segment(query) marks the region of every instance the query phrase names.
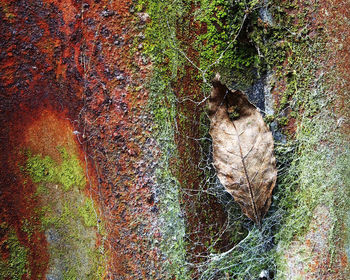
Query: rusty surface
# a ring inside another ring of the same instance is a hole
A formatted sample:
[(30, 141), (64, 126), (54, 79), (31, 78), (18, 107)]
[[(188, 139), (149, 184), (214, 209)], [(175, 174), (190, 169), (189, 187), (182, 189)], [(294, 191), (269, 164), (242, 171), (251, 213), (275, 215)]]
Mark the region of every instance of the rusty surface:
[[(42, 231), (35, 232), (35, 242), (29, 242), (29, 238), (20, 229), (22, 219), (38, 220), (33, 211), (38, 202), (31, 198), (35, 190), (29, 183), (24, 187), (16, 166), (19, 159), (18, 147), (30, 146), (34, 151), (57, 156), (54, 148), (62, 141), (77, 145), (83, 164), (87, 159), (90, 175), (96, 183), (90, 191), (99, 204), (107, 223), (107, 246), (111, 257), (106, 278), (115, 279), (146, 279), (157, 274), (157, 252), (150, 249), (150, 227), (157, 214), (151, 189), (154, 164), (149, 163), (158, 156), (152, 153), (154, 144), (150, 134), (147, 114), (142, 112), (148, 96), (144, 89), (135, 89), (143, 84), (149, 65), (141, 56), (140, 49), (134, 47), (134, 39), (145, 26), (144, 17), (132, 14), (132, 1), (40, 1), (4, 1), (0, 4), (1, 46), (0, 86), (1, 178), (1, 219), (16, 229), (21, 243), (30, 249), (30, 263), (31, 279), (40, 279), (47, 268), (49, 252)], [(42, 131), (43, 137), (38, 137)]]
[[(0, 89), (0, 130), (1, 168), (0, 221), (15, 230), (17, 236), (22, 245), (29, 249), (28, 258), (30, 275), (31, 279), (40, 279), (44, 274), (47, 268), (49, 255), (44, 234), (40, 230), (40, 223), (34, 208), (38, 207), (38, 202), (33, 195), (36, 189), (30, 182), (24, 183), (22, 174), (17, 166), (25, 161), (21, 149), (31, 142), (31, 136), (25, 134), (29, 127), (41, 126), (41, 124), (35, 124), (41, 117), (43, 112), (57, 112), (64, 121), (60, 123), (47, 123), (48, 127), (41, 127), (45, 133), (49, 126), (54, 127), (55, 138), (58, 142), (67, 125), (65, 118), (74, 116), (74, 113), (80, 105), (79, 96), (80, 81), (78, 76), (71, 72), (67, 74), (71, 82), (62, 83), (57, 80), (56, 73), (58, 57), (63, 58), (56, 48), (66, 49), (67, 58), (74, 52), (68, 45), (63, 48), (61, 44), (71, 35), (60, 30), (64, 25), (56, 7), (48, 3), (43, 5), (38, 1), (3, 1), (0, 5), (1, 44)], [(23, 221), (29, 221), (35, 230), (31, 236), (23, 230)], [(37, 142), (35, 146), (30, 144), (34, 150), (38, 151), (44, 146), (49, 149), (52, 143)], [(74, 137), (67, 137), (74, 141)], [(28, 275), (24, 277), (28, 279)]]

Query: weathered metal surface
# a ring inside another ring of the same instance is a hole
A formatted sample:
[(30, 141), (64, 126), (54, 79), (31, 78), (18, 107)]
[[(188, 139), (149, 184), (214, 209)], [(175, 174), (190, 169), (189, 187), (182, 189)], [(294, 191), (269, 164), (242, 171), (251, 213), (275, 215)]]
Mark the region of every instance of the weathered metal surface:
[(49, 253), (42, 233), (38, 232), (36, 241), (30, 243), (29, 238), (21, 229), (21, 220), (26, 217), (33, 216), (37, 202), (28, 199), (36, 190), (27, 188), (25, 192), (13, 165), (17, 158), (13, 157), (15, 149), (23, 144), (20, 132), (37, 119), (41, 111), (48, 110), (60, 115), (62, 119), (69, 119), (75, 132), (71, 136), (71, 141), (79, 142), (82, 161), (87, 158), (90, 176), (94, 175), (96, 184), (89, 190), (99, 205), (106, 219), (107, 249), (111, 256), (106, 278), (115, 279), (146, 279), (157, 276), (157, 252), (151, 249), (149, 241), (157, 231), (154, 227), (150, 230), (157, 216), (151, 187), (154, 179), (153, 169), (157, 155), (150, 132), (147, 113), (143, 110), (148, 97), (144, 88), (140, 89), (149, 67), (148, 61), (143, 60), (139, 51), (134, 52), (134, 40), (145, 26), (145, 18), (132, 13), (133, 6), (131, 1), (29, 1), (2, 1), (0, 7), (1, 43), (0, 89), (1, 149), (1, 220), (15, 228), (21, 242), (30, 248), (30, 279), (45, 278), (44, 273), (47, 268)]

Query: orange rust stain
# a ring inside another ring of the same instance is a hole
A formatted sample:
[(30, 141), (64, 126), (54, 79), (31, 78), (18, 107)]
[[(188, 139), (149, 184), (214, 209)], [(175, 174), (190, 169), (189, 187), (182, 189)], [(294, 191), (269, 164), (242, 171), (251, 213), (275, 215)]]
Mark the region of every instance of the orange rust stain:
[[(82, 16), (84, 24), (83, 33), (83, 39), (85, 46), (83, 59), (86, 63), (84, 67), (84, 76), (89, 77), (86, 84), (87, 100), (86, 110), (82, 118), (88, 135), (94, 135), (89, 142), (89, 150), (96, 163), (99, 185), (99, 198), (107, 221), (106, 229), (108, 233), (107, 245), (112, 255), (107, 275), (112, 279), (123, 277), (131, 279), (148, 279), (147, 272), (153, 264), (157, 265), (156, 256), (144, 238), (157, 213), (150, 210), (154, 207), (147, 202), (147, 198), (151, 195), (150, 188), (152, 183), (143, 170), (148, 161), (142, 153), (146, 139), (151, 135), (138, 118), (144, 111), (148, 95), (144, 88), (136, 95), (132, 88), (143, 84), (149, 72), (141, 59), (141, 54), (138, 50), (131, 58), (130, 52), (135, 39), (142, 30), (135, 25), (141, 26), (139, 16), (128, 13), (133, 1), (122, 1), (95, 3), (89, 3), (90, 7), (85, 9)], [(102, 13), (110, 13), (110, 16), (103, 16)], [(121, 44), (116, 44), (117, 39)]]
[(56, 162), (61, 160), (60, 151), (56, 148), (63, 147), (71, 154), (78, 155), (82, 161), (84, 158), (84, 154), (79, 144), (75, 133), (79, 133), (74, 130), (73, 123), (67, 116), (67, 111), (58, 112), (53, 108), (45, 103), (41, 107), (36, 109), (30, 108), (24, 105), (20, 105), (20, 110), (15, 113), (11, 122), (9, 133), (9, 148), (12, 150), (9, 162), (16, 162), (16, 158), (22, 158), (23, 151), (28, 149), (34, 154), (39, 154), (52, 157)]
[(341, 267), (347, 267), (348, 265), (348, 258), (346, 253), (344, 252), (341, 256), (341, 261), (340, 259), (341, 265)]
[(49, 4), (54, 4), (61, 12), (63, 19), (66, 25), (67, 25), (72, 22), (75, 22), (75, 18), (76, 16), (80, 11), (82, 8), (82, 2), (80, 5), (80, 9), (77, 7), (79, 4), (78, 4), (71, 0), (58, 1), (56, 0), (45, 0), (44, 2), (48, 3)]
[(73, 128), (69, 120), (61, 115), (58, 115), (54, 112), (45, 109), (38, 114), (38, 118), (31, 123), (26, 129), (23, 134), (23, 146), (29, 148), (34, 153), (39, 153), (50, 156), (56, 161), (60, 159), (60, 154), (57, 147), (64, 147), (70, 154), (78, 154), (78, 149), (76, 141), (74, 139), (75, 137)]

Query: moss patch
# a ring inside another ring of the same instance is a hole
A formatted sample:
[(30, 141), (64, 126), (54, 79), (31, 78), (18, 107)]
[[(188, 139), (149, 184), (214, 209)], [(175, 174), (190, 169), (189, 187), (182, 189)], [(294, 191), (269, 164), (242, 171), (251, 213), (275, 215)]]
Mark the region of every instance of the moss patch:
[(48, 156), (33, 155), (29, 152), (27, 153), (28, 157), (26, 164), (25, 169), (32, 179), (38, 185), (36, 194), (42, 206), (37, 209), (37, 213), (41, 219), (42, 229), (45, 233), (49, 246), (50, 261), (49, 264), (48, 276), (56, 277), (64, 279), (100, 279), (105, 270), (106, 258), (104, 251), (96, 247), (96, 241), (104, 235), (103, 228), (103, 223), (99, 218), (99, 211), (91, 198), (86, 196), (82, 190), (85, 186), (86, 180), (84, 172), (76, 155), (70, 155), (62, 148), (60, 148), (61, 162), (56, 162)]
[(16, 234), (15, 230), (11, 229), (4, 223), (0, 224), (0, 229), (1, 239), (5, 238), (1, 245), (4, 247), (8, 254), (4, 259), (4, 257), (0, 258), (0, 278), (3, 279), (12, 279), (10, 280), (20, 279), (24, 276), (30, 277), (29, 273), (28, 264), (28, 249), (20, 243)]
[(248, 26), (252, 26), (257, 21), (257, 10), (259, 1), (236, 1), (214, 0), (216, 1), (201, 0), (196, 19), (204, 25), (206, 31), (198, 37), (196, 44), (200, 53), (200, 67), (205, 73), (206, 78), (211, 79), (216, 71), (220, 72), (224, 81), (229, 84), (235, 84), (236, 87), (245, 88), (252, 84), (256, 76), (256, 69), (261, 66), (258, 53), (253, 43), (249, 38), (249, 31)]
[(56, 163), (48, 156), (43, 157), (37, 154), (32, 156), (30, 152), (28, 152), (28, 159), (26, 164), (25, 169), (29, 174), (35, 183), (43, 182), (47, 182), (56, 183), (62, 185), (63, 189), (67, 191), (73, 186), (83, 189), (86, 185), (86, 181), (83, 169), (76, 155), (69, 155), (64, 148), (59, 148), (62, 160), (61, 164)]
[(97, 224), (97, 214), (95, 210), (94, 204), (92, 199), (86, 198), (82, 206), (81, 205), (78, 209), (79, 214), (83, 219), (85, 226), (90, 227), (96, 226)]

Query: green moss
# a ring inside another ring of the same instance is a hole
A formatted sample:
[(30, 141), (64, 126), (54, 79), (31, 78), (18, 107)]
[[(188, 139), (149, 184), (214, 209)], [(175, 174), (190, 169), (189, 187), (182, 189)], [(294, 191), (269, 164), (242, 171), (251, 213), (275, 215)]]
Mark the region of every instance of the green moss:
[(52, 159), (49, 156), (43, 157), (40, 155), (36, 155), (32, 156), (30, 152), (27, 153), (28, 157), (26, 165), (26, 170), (30, 175), (34, 183), (45, 182), (52, 182), (56, 180), (57, 176), (57, 169), (56, 165)]
[[(50, 187), (48, 185), (49, 193), (42, 198), (47, 200), (48, 205), (41, 208), (39, 213), (41, 217), (42, 226), (45, 231), (55, 232), (59, 238), (59, 240), (49, 244), (50, 254), (50, 259), (60, 262), (67, 270), (64, 274), (64, 279), (79, 279), (83, 277), (85, 279), (101, 279), (96, 276), (104, 272), (106, 260), (106, 255), (100, 252), (99, 248), (95, 248), (95, 243), (97, 231), (97, 219), (92, 200), (77, 192), (68, 193), (62, 190)], [(102, 231), (98, 231), (102, 235)]]
[[(295, 139), (291, 139), (286, 144), (278, 143), (276, 147), (276, 158), (285, 171), (279, 175), (278, 188), (275, 196), (278, 206), (285, 211), (283, 225), (276, 234), (279, 241), (284, 244), (288, 244), (296, 236), (302, 236), (307, 230), (312, 217), (313, 211), (326, 195), (323, 186), (327, 181), (324, 176), (327, 164), (325, 151), (320, 145), (320, 141), (327, 134), (321, 135), (325, 131), (326, 123), (321, 119), (328, 119), (332, 121), (327, 115), (320, 116), (319, 112), (324, 109), (322, 104), (326, 99), (324, 91), (311, 87), (317, 78), (315, 70), (317, 66), (312, 60), (317, 58), (321, 42), (316, 40), (311, 43), (306, 36), (307, 30), (302, 19), (297, 23), (285, 12), (288, 7), (284, 6), (284, 10), (275, 6), (272, 10), (275, 16), (275, 29), (279, 28), (278, 36), (283, 36), (284, 43), (278, 46), (284, 62), (289, 62), (276, 72), (276, 80), (285, 81), (285, 88), (280, 98), (279, 106), (274, 117), (281, 127), (286, 126), (291, 118), (297, 118), (298, 131)], [(272, 59), (266, 52), (267, 63), (279, 61)], [(291, 114), (286, 114), (286, 108), (290, 109)], [(307, 5), (302, 12), (308, 13)], [(277, 37), (269, 37), (273, 42)], [(273, 48), (266, 51), (276, 50)]]
[(288, 117), (282, 117), (278, 119), (278, 123), (282, 126), (286, 126), (287, 125), (289, 120)]
[(36, 194), (38, 196), (48, 194), (48, 190), (44, 184), (39, 184), (37, 185)]
[[(254, 11), (258, 3), (257, 1), (236, 1), (232, 2), (223, 0), (207, 1), (209, 0), (202, 0), (200, 3), (200, 8), (197, 13), (197, 18), (202, 24), (206, 26), (206, 32), (199, 35), (196, 43), (200, 54), (200, 66), (206, 74), (206, 78), (209, 80), (213, 77), (213, 72), (220, 71), (222, 78), (225, 82), (230, 84), (234, 83), (236, 87), (246, 88), (251, 85), (255, 77), (255, 70), (259, 64), (259, 57), (254, 45), (248, 41), (248, 34), (246, 28), (242, 28), (242, 25), (247, 26), (248, 21), (257, 19)], [(244, 18), (249, 14), (250, 19)]]
[[(276, 239), (279, 243), (281, 255), (277, 255), (277, 262), (279, 266), (282, 280), (283, 270), (286, 266), (283, 254), (288, 248), (293, 240), (303, 240), (303, 236), (308, 232), (310, 223), (314, 218), (314, 210), (320, 205), (327, 208), (330, 213), (330, 227), (325, 229), (324, 234), (328, 236), (328, 249), (323, 253), (327, 257), (329, 253), (332, 257), (340, 251), (339, 245), (347, 235), (342, 221), (345, 221), (349, 211), (350, 185), (347, 177), (350, 172), (349, 157), (350, 147), (338, 132), (332, 129), (336, 124), (336, 120), (326, 109), (310, 119), (305, 118), (299, 128), (296, 145), (290, 152), (284, 155), (278, 155), (282, 146), (277, 149), (277, 158), (290, 158), (290, 166), (285, 173), (280, 176), (278, 185), (279, 191), (275, 194), (276, 204), (285, 211), (281, 225), (276, 235)], [(325, 140), (329, 144), (324, 144)]]
[(13, 229), (9, 229), (5, 223), (1, 223), (0, 228), (1, 232), (7, 232), (7, 238), (3, 244), (4, 248), (9, 252), (9, 258), (4, 260), (5, 259), (0, 259), (0, 275), (1, 279), (6, 279), (8, 278), (12, 280), (22, 279), (22, 277), (26, 275), (26, 276), (30, 277), (29, 273), (28, 264), (28, 249), (20, 243), (14, 230)]
[(79, 162), (79, 159), (74, 155), (70, 155), (63, 149), (60, 150), (63, 160), (63, 161), (58, 170), (58, 175), (59, 183), (61, 183), (66, 191), (70, 189), (73, 186), (80, 187), (78, 188), (83, 189), (85, 187), (86, 181), (84, 171)]
[(239, 118), (240, 115), (237, 108), (235, 107), (237, 106), (230, 106), (232, 107), (228, 108), (228, 112), (227, 110), (230, 120), (232, 121), (238, 118)]
[[(349, 209), (349, 185), (344, 174), (348, 173), (349, 167), (348, 161), (349, 147), (336, 129), (336, 116), (328, 109), (333, 99), (328, 95), (327, 80), (316, 71), (320, 68), (318, 57), (325, 54), (321, 34), (311, 42), (307, 35), (309, 31), (304, 27), (301, 19), (296, 25), (282, 10), (276, 11), (276, 6), (272, 5), (275, 15), (277, 25), (285, 27), (281, 34), (285, 34), (284, 42), (285, 55), (281, 56), (285, 62), (284, 67), (275, 73), (275, 80), (285, 81), (285, 88), (281, 96), (280, 105), (276, 110), (276, 115), (272, 118), (278, 120), (281, 126), (287, 125), (290, 117), (297, 119), (297, 131), (294, 139), (289, 139), (287, 143), (276, 143), (276, 155), (280, 169), (277, 188), (274, 194), (274, 206), (279, 214), (283, 213), (282, 218), (279, 217), (277, 229), (275, 233), (276, 239), (282, 252), (282, 256), (277, 253), (276, 262), (281, 274), (277, 279), (283, 279), (284, 258), (283, 253), (289, 246), (293, 240), (302, 240), (303, 236), (309, 231), (310, 222), (314, 219), (313, 214), (317, 206), (322, 205), (330, 210), (332, 224), (329, 230), (329, 246), (326, 254), (339, 251), (339, 239), (346, 234), (341, 227)], [(302, 14), (309, 12), (307, 6)], [(306, 18), (303, 15), (300, 19)], [(293, 111), (289, 115), (288, 111)]]
[(101, 247), (91, 250), (90, 249), (89, 255), (90, 259), (94, 260), (94, 262), (92, 265), (91, 273), (89, 274), (87, 278), (92, 280), (99, 279), (105, 279), (106, 275), (106, 266), (105, 249), (103, 245), (99, 246)]
[[(164, 80), (157, 79), (157, 73), (154, 74), (151, 84), (153, 99), (151, 96), (152, 103), (150, 106), (153, 113), (158, 133), (156, 136), (163, 152), (159, 162), (159, 167), (156, 172), (159, 191), (160, 200), (159, 204), (160, 212), (163, 222), (161, 227), (162, 237), (162, 241), (160, 245), (162, 252), (167, 258), (163, 265), (163, 275), (169, 275), (166, 279), (170, 279), (173, 275), (176, 279), (190, 279), (188, 268), (183, 265), (186, 260), (186, 245), (184, 240), (185, 232), (185, 227), (183, 218), (181, 218), (181, 210), (179, 201), (180, 191), (180, 184), (174, 176), (170, 166), (170, 159), (176, 155), (176, 146), (174, 138), (174, 129), (173, 124), (175, 113), (174, 95), (170, 88), (164, 86)], [(154, 244), (154, 246), (159, 247), (159, 244)]]
[(153, 128), (154, 134), (163, 153), (158, 160), (158, 167), (156, 172), (157, 178), (159, 200), (158, 207), (162, 223), (160, 227), (162, 236), (162, 240), (159, 245), (158, 240), (152, 240), (153, 246), (160, 249), (165, 258), (162, 267), (161, 275), (164, 275), (165, 279), (169, 279), (173, 278), (186, 280), (190, 278), (188, 267), (184, 265), (186, 261), (185, 227), (184, 220), (181, 216), (181, 210), (179, 201), (180, 187), (179, 183), (174, 176), (170, 166), (170, 159), (178, 156), (174, 136), (174, 123), (176, 115), (176, 101), (175, 94), (171, 85), (177, 80), (178, 76), (183, 70), (185, 59), (179, 51), (182, 47), (177, 39), (176, 30), (184, 24), (181, 20), (190, 7), (189, 5), (190, 1), (139, 1), (139, 10), (143, 10), (149, 14), (152, 20), (145, 30), (146, 39), (145, 46), (146, 53), (151, 57), (155, 67), (148, 85), (150, 94), (148, 107), (153, 116)]
[(92, 199), (87, 198), (84, 203), (83, 205), (78, 208), (78, 211), (81, 217), (83, 218), (85, 225), (89, 227), (96, 226), (97, 222), (96, 214), (95, 211)]
[(40, 155), (31, 155), (30, 151), (27, 154), (28, 158), (26, 164), (25, 170), (29, 173), (34, 183), (44, 182), (47, 183), (56, 183), (62, 185), (63, 189), (67, 191), (73, 186), (83, 189), (86, 185), (86, 181), (84, 171), (76, 155), (69, 155), (65, 149), (59, 148), (61, 155), (62, 161), (61, 165), (55, 162), (48, 156), (43, 157)]
[(167, 80), (169, 81), (176, 76), (178, 72), (182, 67), (185, 60), (179, 51), (182, 47), (176, 37), (177, 28), (181, 28), (181, 19), (190, 8), (190, 1), (186, 0), (167, 1), (161, 1), (139, 0), (137, 8), (140, 11), (146, 11), (152, 20), (147, 26), (145, 33), (145, 53), (149, 55), (155, 64), (161, 66), (159, 69), (162, 73), (162, 80)]
[(65, 271), (63, 278), (65, 280), (75, 280), (79, 279), (79, 276), (77, 271), (73, 268), (69, 269), (66, 273)]
[(28, 219), (24, 219), (23, 221), (22, 219), (22, 228), (21, 228), (24, 233), (26, 233), (28, 240), (30, 241), (34, 233), (35, 227), (34, 229), (33, 223), (34, 222)]

